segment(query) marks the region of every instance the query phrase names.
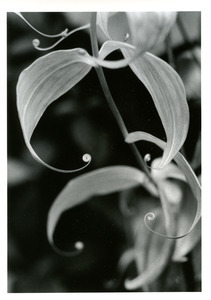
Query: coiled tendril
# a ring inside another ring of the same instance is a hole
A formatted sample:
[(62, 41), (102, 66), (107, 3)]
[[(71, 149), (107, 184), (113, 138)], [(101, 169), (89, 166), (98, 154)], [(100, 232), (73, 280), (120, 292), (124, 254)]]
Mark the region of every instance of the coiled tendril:
[(83, 242), (81, 241), (76, 241), (74, 245), (74, 249), (70, 251), (66, 251), (59, 249), (53, 242), (51, 245), (55, 252), (60, 255), (68, 257), (70, 257), (78, 255), (83, 251), (84, 247), (85, 247)]

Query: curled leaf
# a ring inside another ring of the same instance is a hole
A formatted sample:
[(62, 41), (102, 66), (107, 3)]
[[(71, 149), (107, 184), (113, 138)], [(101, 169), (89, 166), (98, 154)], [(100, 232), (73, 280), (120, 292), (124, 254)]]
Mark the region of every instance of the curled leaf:
[[(188, 235), (195, 227), (199, 221), (201, 217), (201, 188), (198, 180), (196, 176), (188, 163), (184, 157), (179, 151), (175, 156), (174, 159), (180, 169), (185, 176), (188, 183), (192, 191), (193, 195), (197, 202), (197, 204), (195, 216), (189, 229), (184, 234), (180, 233), (179, 235), (175, 236), (167, 236), (165, 237), (176, 239), (184, 237)], [(132, 132), (134, 133), (130, 133), (126, 139), (126, 143), (131, 143), (143, 140), (154, 143), (155, 144), (162, 149), (164, 149), (166, 145), (167, 144), (163, 141), (151, 135), (144, 132)], [(154, 231), (152, 231), (159, 235), (164, 236)]]
[[(194, 218), (195, 213), (196, 209), (196, 204), (193, 198), (193, 195), (190, 188), (186, 184), (181, 186), (174, 182), (169, 181), (168, 179), (172, 178), (181, 180), (186, 182), (186, 179), (184, 175), (181, 171), (176, 165), (171, 163), (167, 166), (161, 170), (153, 169), (153, 165), (157, 163), (156, 161), (161, 159), (159, 158), (152, 162), (152, 175), (154, 179), (158, 182), (158, 180), (165, 191), (167, 201), (180, 207), (176, 207), (178, 211), (177, 215), (177, 234), (180, 235), (185, 231), (189, 229), (189, 225)], [(200, 239), (201, 235), (201, 219), (199, 221), (191, 232), (186, 236), (176, 241), (175, 249), (172, 260), (176, 261), (183, 261), (187, 258), (184, 257), (196, 246)]]
[[(146, 53), (130, 64), (131, 69), (147, 88), (151, 95), (159, 115), (165, 131), (167, 140), (163, 155), (162, 160), (157, 168), (162, 168), (168, 164), (179, 150), (185, 141), (187, 135), (189, 124), (189, 109), (187, 104), (184, 86), (179, 76), (173, 68), (161, 59), (149, 53)], [(133, 53), (128, 49), (122, 49), (123, 53), (126, 58), (130, 57)]]
[[(184, 261), (186, 256), (190, 251), (194, 249), (199, 242), (201, 237), (201, 220), (199, 220), (199, 221), (194, 228), (188, 235), (183, 238), (176, 241), (175, 250), (172, 259), (175, 261)], [(178, 234), (183, 234), (184, 230), (188, 230), (189, 225), (194, 216), (196, 208), (193, 202), (193, 196), (190, 189), (186, 186), (184, 189), (184, 193), (180, 210), (178, 216), (178, 224), (177, 226)]]
[[(45, 111), (50, 104), (78, 83), (81, 79), (85, 77), (90, 70), (93, 63), (90, 58), (90, 57), (86, 51), (82, 49), (73, 49), (71, 50), (66, 50), (53, 52), (38, 59), (21, 73), (17, 85), (17, 107), (24, 138), (27, 146), (34, 158), (47, 167), (54, 170), (62, 172), (72, 172), (76, 170), (65, 170), (54, 168), (43, 161), (36, 153), (30, 144), (30, 140), (37, 124)], [(89, 164), (91, 157), (87, 155), (82, 159)], [(87, 163), (86, 165), (78, 169), (79, 170), (87, 166)]]
[(58, 221), (60, 217), (63, 212), (90, 199), (91, 197), (99, 195), (103, 195), (120, 191), (140, 185), (145, 183), (146, 175), (142, 172), (137, 169), (131, 167), (125, 166), (115, 166), (113, 167), (107, 167), (93, 171), (77, 177), (69, 182), (55, 200), (49, 211), (47, 225), (47, 232), (48, 238), (50, 243), (54, 246), (53, 239), (53, 234)]
[[(131, 69), (143, 84), (144, 84), (151, 95), (156, 108), (159, 115), (165, 131), (167, 140), (162, 159), (157, 167), (158, 168), (162, 168), (168, 164), (179, 150), (185, 141), (187, 135), (189, 124), (189, 110), (186, 98), (185, 89), (181, 79), (174, 69), (168, 64), (159, 58), (149, 53), (145, 53), (141, 55), (136, 56), (133, 47), (121, 42), (107, 41), (109, 42), (104, 43), (100, 50), (99, 57), (103, 60), (108, 54), (120, 48), (126, 60), (120, 60), (119, 63), (128, 63)], [(105, 62), (108, 64), (111, 62)]]

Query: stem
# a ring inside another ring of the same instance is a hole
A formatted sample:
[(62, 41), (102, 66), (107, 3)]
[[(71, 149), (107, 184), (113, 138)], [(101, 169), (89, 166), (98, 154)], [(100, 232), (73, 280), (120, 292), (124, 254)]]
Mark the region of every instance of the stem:
[[(123, 120), (114, 101), (109, 89), (108, 86), (103, 70), (101, 66), (95, 68), (102, 88), (106, 99), (111, 110), (120, 128), (124, 138), (128, 135), (128, 132), (125, 125)], [(91, 40), (91, 44), (92, 48), (93, 56), (97, 58), (98, 56), (98, 45), (96, 35), (97, 37), (96, 28), (96, 13), (92, 13), (90, 28), (91, 30), (90, 34)]]
[[(127, 129), (124, 122), (114, 101), (109, 88), (104, 74), (103, 69), (101, 66), (97, 66), (99, 67), (95, 68), (103, 91), (108, 104), (118, 124), (124, 139), (127, 137), (128, 133)], [(97, 58), (98, 56), (98, 44), (97, 40), (96, 23), (96, 12), (93, 12), (91, 16), (90, 31), (91, 44), (92, 48), (93, 56)], [(136, 158), (138, 163), (141, 168), (146, 174), (150, 181), (154, 183), (154, 181), (152, 178), (149, 170), (145, 164), (144, 161), (135, 144), (130, 144), (130, 146)]]

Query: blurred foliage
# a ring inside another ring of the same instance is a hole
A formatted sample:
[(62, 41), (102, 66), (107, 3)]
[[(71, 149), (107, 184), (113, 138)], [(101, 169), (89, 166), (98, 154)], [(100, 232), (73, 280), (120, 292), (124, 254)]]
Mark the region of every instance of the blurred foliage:
[[(87, 203), (65, 213), (59, 223), (55, 237), (57, 245), (68, 250), (79, 238), (85, 243), (85, 248), (81, 255), (71, 258), (62, 257), (53, 252), (47, 241), (46, 232), (46, 221), (49, 208), (64, 185), (76, 175), (56, 173), (45, 168), (35, 161), (28, 152), (24, 143), (16, 109), (16, 86), (19, 74), (37, 58), (45, 54), (32, 48), (32, 40), (38, 36), (16, 14), (8, 13), (8, 154), (8, 292), (45, 292), (124, 291), (123, 280), (127, 277), (134, 277), (137, 271), (132, 263), (120, 280), (117, 276), (117, 264), (120, 256), (129, 244), (124, 215), (119, 208), (118, 195), (115, 194), (98, 199), (94, 198)], [(92, 154), (92, 163), (82, 173), (105, 166), (122, 164), (136, 166), (136, 162), (128, 146), (124, 142), (114, 119), (106, 103), (94, 70), (92, 70), (80, 83), (48, 108), (35, 131), (32, 141), (33, 146), (44, 160), (58, 167), (71, 168), (80, 165), (82, 153)], [(185, 26), (186, 36), (181, 25), (176, 24), (171, 37), (172, 44), (163, 45), (164, 49), (157, 49), (161, 57), (167, 61), (172, 57), (176, 69), (184, 81), (191, 115), (189, 134), (183, 150), (198, 176), (201, 172), (200, 155), (201, 108), (200, 95), (200, 26), (200, 13), (180, 13), (179, 17)], [(149, 93), (128, 68), (118, 70), (105, 70), (109, 85), (117, 105), (129, 131), (139, 128), (162, 138), (166, 137)], [(186, 262), (180, 263), (170, 263), (165, 272), (158, 281), (148, 287), (149, 291), (200, 291), (200, 271), (199, 267), (200, 245), (190, 253)], [(46, 33), (53, 34), (60, 32), (66, 28), (72, 29), (76, 27), (64, 13), (25, 13), (24, 16), (38, 29)], [(91, 53), (88, 31), (82, 31), (63, 41), (56, 49), (65, 49), (79, 47), (85, 48)], [(160, 155), (160, 151), (150, 144), (143, 142), (139, 150), (144, 155), (148, 152), (152, 153), (152, 158)], [(51, 40), (39, 37), (43, 46), (48, 46)], [(142, 195), (138, 197), (145, 203), (147, 197)], [(110, 57), (116, 59), (119, 55), (115, 53)]]

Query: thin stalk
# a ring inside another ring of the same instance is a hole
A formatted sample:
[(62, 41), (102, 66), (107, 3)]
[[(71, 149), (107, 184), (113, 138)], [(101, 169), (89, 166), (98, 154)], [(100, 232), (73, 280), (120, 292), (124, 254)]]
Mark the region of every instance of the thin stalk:
[[(118, 124), (124, 139), (127, 137), (128, 133), (127, 129), (124, 122), (114, 101), (109, 88), (104, 74), (103, 69), (101, 66), (97, 66), (99, 67), (95, 68), (103, 91), (108, 104)], [(96, 23), (96, 12), (93, 12), (91, 16), (90, 31), (91, 44), (92, 48), (93, 56), (97, 58), (99, 54), (98, 53), (98, 44), (97, 40)], [(132, 150), (135, 156), (140, 167), (146, 174), (150, 181), (154, 183), (154, 181), (151, 176), (150, 172), (145, 163), (135, 144), (130, 144)]]

